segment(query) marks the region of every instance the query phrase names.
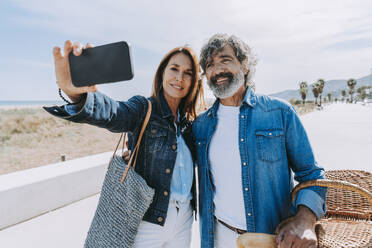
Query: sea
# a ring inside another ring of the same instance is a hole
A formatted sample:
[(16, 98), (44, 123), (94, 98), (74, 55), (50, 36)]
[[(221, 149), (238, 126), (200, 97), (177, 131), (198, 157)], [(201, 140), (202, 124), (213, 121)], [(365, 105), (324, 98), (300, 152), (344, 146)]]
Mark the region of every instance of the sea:
[(54, 101), (50, 100), (52, 101), (0, 101), (0, 106), (45, 106), (60, 105), (65, 104), (63, 103), (65, 102), (56, 100)]

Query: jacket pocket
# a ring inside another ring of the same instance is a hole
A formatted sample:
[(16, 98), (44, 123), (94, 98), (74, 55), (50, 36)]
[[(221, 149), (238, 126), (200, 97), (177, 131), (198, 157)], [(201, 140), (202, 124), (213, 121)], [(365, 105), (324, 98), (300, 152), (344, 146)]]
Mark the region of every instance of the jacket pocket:
[(257, 147), (258, 155), (260, 160), (270, 162), (274, 162), (278, 161), (282, 159), (283, 149), (284, 138), (284, 134), (283, 130), (256, 130), (255, 135), (256, 133)]
[(157, 125), (152, 124), (148, 130), (147, 131), (147, 145), (149, 149), (150, 152), (155, 152), (160, 150), (165, 147), (164, 146), (167, 140), (167, 130)]

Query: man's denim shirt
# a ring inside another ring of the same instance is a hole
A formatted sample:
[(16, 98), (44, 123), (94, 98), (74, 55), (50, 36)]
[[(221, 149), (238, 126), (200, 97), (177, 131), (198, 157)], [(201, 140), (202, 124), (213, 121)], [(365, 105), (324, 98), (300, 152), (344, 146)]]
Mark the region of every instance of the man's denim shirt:
[[(266, 96), (258, 96), (249, 87), (240, 108), (239, 121), (239, 130), (230, 130), (234, 132), (239, 131), (239, 149), (241, 161), (242, 177), (242, 184), (247, 228), (247, 232), (267, 233), (272, 234), (279, 223), (290, 216), (295, 214), (298, 205), (304, 205), (311, 209), (318, 219), (325, 213), (325, 200), (326, 190), (318, 187), (302, 189), (298, 194), (292, 206), (290, 200), (290, 193), (294, 185), (293, 178), (299, 182), (323, 178), (325, 170), (317, 165), (306, 133), (293, 107), (284, 101)], [(199, 117), (193, 124), (193, 130), (196, 140), (199, 186), (199, 204), (201, 243), (202, 248), (214, 247), (214, 187), (212, 175), (210, 171), (209, 146), (217, 125), (218, 118), (217, 113), (219, 102), (217, 99), (213, 106)]]
[[(146, 128), (141, 142), (140, 149), (135, 170), (144, 178), (149, 186), (155, 189), (155, 194), (152, 202), (143, 219), (149, 222), (163, 226), (166, 220), (170, 194), (171, 181), (177, 154), (177, 141), (173, 115), (163, 95), (161, 93), (158, 101), (153, 98), (148, 98), (152, 103), (152, 110), (149, 122)], [(57, 106), (43, 109), (54, 115), (74, 122), (83, 123), (87, 123), (107, 129), (113, 132), (128, 132), (129, 136), (129, 149), (133, 148), (135, 144), (147, 112), (147, 102), (145, 97), (141, 96), (134, 96), (125, 102), (121, 101), (116, 101), (99, 92), (88, 93), (83, 107), (77, 114), (71, 115), (62, 107)], [(181, 122), (181, 133), (192, 155), (196, 154), (195, 153), (194, 141), (191, 128), (191, 124), (184, 118)], [(195, 209), (195, 179), (192, 186), (193, 199), (191, 201), (194, 211)], [(113, 140), (113, 149), (115, 144)]]

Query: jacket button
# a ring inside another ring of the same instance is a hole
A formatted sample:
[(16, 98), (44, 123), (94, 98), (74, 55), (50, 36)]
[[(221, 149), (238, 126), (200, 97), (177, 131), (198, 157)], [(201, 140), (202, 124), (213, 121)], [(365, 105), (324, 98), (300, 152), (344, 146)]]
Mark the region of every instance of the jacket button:
[(157, 220), (158, 222), (162, 222), (163, 220), (163, 218), (162, 217), (158, 217)]
[(169, 192), (168, 194), (168, 191), (164, 191), (163, 195), (164, 193), (164, 196), (168, 196)]
[(151, 132), (152, 134), (156, 134), (157, 130), (156, 129), (152, 129)]
[(177, 145), (175, 144), (172, 145), (172, 150), (175, 151), (177, 150)]
[(170, 174), (171, 171), (168, 167), (165, 171), (166, 174)]

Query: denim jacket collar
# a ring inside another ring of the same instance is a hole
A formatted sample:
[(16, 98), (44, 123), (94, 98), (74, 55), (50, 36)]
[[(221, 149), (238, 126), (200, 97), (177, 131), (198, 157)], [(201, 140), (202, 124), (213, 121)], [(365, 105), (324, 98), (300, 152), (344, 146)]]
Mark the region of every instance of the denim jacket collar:
[[(253, 108), (254, 107), (255, 107), (257, 101), (257, 97), (253, 90), (252, 91), (251, 87), (247, 87), (244, 98), (242, 104), (247, 104)], [(213, 117), (216, 117), (217, 112), (219, 105), (219, 99), (217, 99), (214, 103), (209, 112), (208, 115), (213, 115)]]
[(163, 91), (161, 91), (159, 95), (159, 99), (160, 109), (162, 117), (162, 118), (167, 119), (171, 119), (173, 122), (174, 118), (173, 114), (165, 98)]

